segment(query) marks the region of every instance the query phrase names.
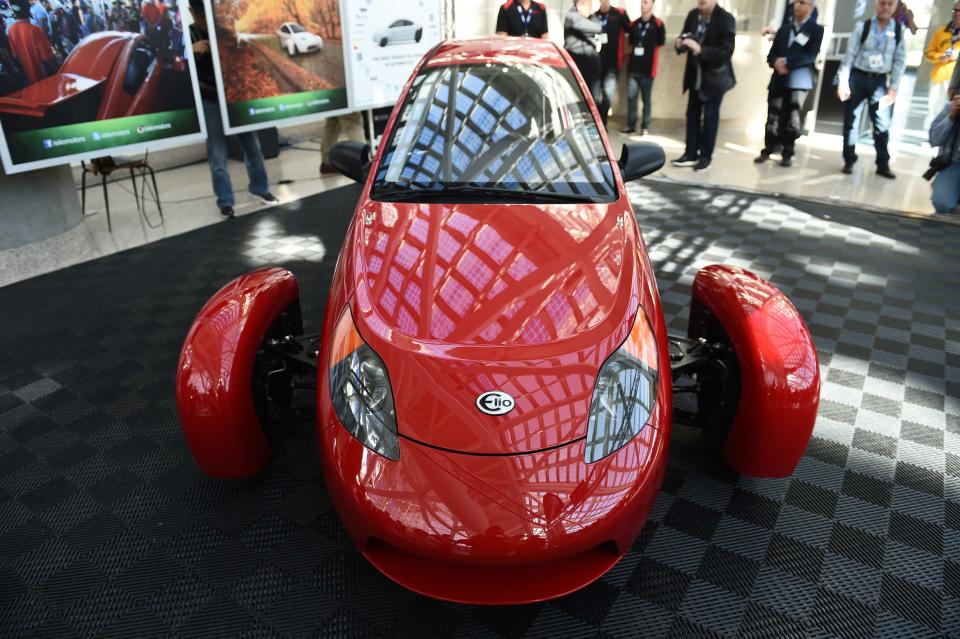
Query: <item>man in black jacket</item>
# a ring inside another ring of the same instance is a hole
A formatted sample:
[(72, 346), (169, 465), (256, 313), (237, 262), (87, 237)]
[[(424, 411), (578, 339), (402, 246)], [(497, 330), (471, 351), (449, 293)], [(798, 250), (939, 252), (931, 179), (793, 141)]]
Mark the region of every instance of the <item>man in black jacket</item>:
[(696, 170), (704, 170), (710, 166), (718, 132), (720, 108), (724, 93), (736, 84), (731, 60), (735, 45), (736, 26), (733, 16), (716, 4), (716, 0), (698, 0), (698, 7), (690, 11), (686, 18), (681, 35), (675, 42), (676, 52), (688, 54), (682, 88), (690, 94), (686, 116), (686, 148), (682, 156), (671, 163), (675, 166), (694, 166)]
[(564, 46), (575, 62), (598, 108), (601, 102), (601, 65), (598, 51), (602, 32), (602, 27), (599, 17), (595, 15), (599, 9), (599, 0), (574, 0), (573, 6), (564, 17)]
[(599, 10), (597, 14), (602, 26), (600, 55), (601, 69), (601, 103), (599, 107), (603, 125), (607, 125), (608, 114), (617, 90), (619, 78), (619, 72), (624, 60), (624, 43), (625, 37), (629, 32), (630, 20), (624, 9), (617, 7), (611, 6), (609, 0), (601, 0)]
[(824, 30), (813, 16), (814, 0), (794, 0), (792, 19), (778, 30), (767, 58), (768, 64), (774, 71), (768, 86), (768, 114), (765, 135), (765, 146), (755, 161), (759, 163), (765, 162), (778, 148), (782, 148), (781, 166), (791, 166), (796, 141), (802, 130), (801, 113), (808, 93), (815, 84), (815, 61), (821, 46)]

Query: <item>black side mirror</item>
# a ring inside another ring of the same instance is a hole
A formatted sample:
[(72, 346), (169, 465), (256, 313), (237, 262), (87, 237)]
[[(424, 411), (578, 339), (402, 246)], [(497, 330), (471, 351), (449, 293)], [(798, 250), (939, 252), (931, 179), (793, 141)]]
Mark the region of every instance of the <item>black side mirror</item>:
[(361, 142), (348, 141), (336, 144), (331, 150), (328, 163), (343, 175), (359, 183), (365, 182), (370, 166), (370, 146)]
[(661, 168), (665, 162), (665, 155), (663, 150), (658, 144), (650, 142), (630, 142), (623, 145), (620, 159), (618, 163), (624, 182), (632, 181), (653, 173)]

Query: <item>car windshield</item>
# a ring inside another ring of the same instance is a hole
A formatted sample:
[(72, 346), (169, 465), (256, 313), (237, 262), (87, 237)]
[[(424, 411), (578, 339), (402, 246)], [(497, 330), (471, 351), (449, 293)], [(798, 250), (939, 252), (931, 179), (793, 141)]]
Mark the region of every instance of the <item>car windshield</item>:
[(289, 26), (291, 33), (301, 33), (306, 31), (303, 27), (298, 24), (293, 24)]
[(430, 195), (434, 201), (445, 194), (481, 198), (486, 193), (501, 201), (530, 201), (540, 196), (543, 201), (577, 201), (612, 202), (617, 196), (611, 165), (596, 125), (570, 69), (534, 64), (499, 65), (477, 64), (426, 68), (415, 78), (379, 166), (372, 193), (374, 199), (399, 200)]

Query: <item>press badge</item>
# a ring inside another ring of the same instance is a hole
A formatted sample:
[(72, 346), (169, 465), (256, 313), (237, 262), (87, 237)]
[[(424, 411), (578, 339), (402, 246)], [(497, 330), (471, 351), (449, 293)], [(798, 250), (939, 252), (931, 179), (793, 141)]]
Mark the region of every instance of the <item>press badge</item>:
[(883, 65), (883, 54), (871, 54), (869, 58), (869, 64), (871, 69), (876, 70), (882, 69)]
[(644, 47), (640, 46), (634, 48), (633, 55), (636, 57), (642, 57), (644, 54)]
[(801, 46), (805, 46), (808, 42), (809, 38), (808, 34), (804, 33), (799, 34), (795, 35), (794, 41)]

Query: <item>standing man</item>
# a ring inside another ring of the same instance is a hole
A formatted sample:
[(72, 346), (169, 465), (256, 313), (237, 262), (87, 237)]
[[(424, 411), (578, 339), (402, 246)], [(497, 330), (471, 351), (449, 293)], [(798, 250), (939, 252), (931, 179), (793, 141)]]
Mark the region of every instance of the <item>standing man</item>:
[(814, 65), (822, 43), (824, 28), (816, 23), (812, 14), (815, 0), (794, 0), (791, 23), (780, 28), (775, 37), (767, 58), (768, 65), (774, 69), (768, 88), (768, 114), (765, 135), (765, 146), (754, 162), (764, 163), (777, 148), (782, 148), (781, 166), (787, 167), (791, 166), (796, 141), (802, 130), (802, 109), (809, 91), (814, 87), (815, 70)]
[(736, 29), (735, 20), (732, 15), (716, 4), (716, 0), (698, 0), (698, 7), (688, 12), (681, 35), (674, 43), (678, 54), (686, 54), (687, 58), (683, 81), (683, 90), (690, 93), (686, 115), (686, 147), (681, 157), (671, 162), (679, 167), (694, 166), (696, 171), (705, 170), (710, 166), (718, 132), (720, 108), (724, 94), (736, 84), (731, 60), (735, 45)]
[(931, 63), (930, 80), (928, 95), (928, 114), (926, 120), (928, 125), (932, 120), (942, 109), (947, 97), (949, 82), (953, 73), (960, 48), (960, 1), (953, 4), (951, 21), (936, 30), (930, 38), (928, 45), (925, 51), (925, 58)]
[(547, 15), (545, 7), (542, 3), (531, 0), (508, 0), (499, 9), (496, 26), (496, 34), (504, 36), (525, 37), (548, 39)]
[(600, 36), (601, 88), (601, 102), (599, 106), (602, 122), (606, 126), (609, 112), (616, 92), (619, 79), (619, 71), (624, 60), (624, 40), (630, 29), (630, 21), (624, 9), (617, 7), (612, 7), (609, 0), (600, 0), (600, 7), (597, 13), (603, 31)]
[(602, 32), (602, 28), (599, 18), (595, 15), (599, 9), (599, 0), (574, 0), (574, 5), (565, 17), (564, 30), (564, 46), (575, 62), (588, 88), (595, 103), (599, 106), (601, 101), (601, 66), (598, 52), (599, 46), (599, 38)]
[(838, 98), (844, 102), (843, 146), (843, 173), (850, 174), (857, 159), (855, 149), (864, 103), (868, 103), (868, 111), (872, 126), (876, 158), (877, 174), (888, 179), (897, 177), (889, 168), (890, 156), (888, 150), (889, 129), (892, 119), (892, 108), (906, 64), (905, 42), (900, 22), (892, 19), (897, 0), (876, 0), (876, 13), (874, 18), (856, 22), (851, 35), (846, 56), (838, 72)]
[(11, 4), (16, 20), (8, 29), (8, 37), (11, 54), (19, 63), (26, 78), (27, 85), (40, 81), (48, 76), (48, 71), (54, 63), (54, 53), (46, 34), (41, 29), (30, 22), (30, 6), (27, 0), (14, 0)]
[[(190, 0), (190, 8), (194, 22), (189, 26), (207, 132), (207, 157), (218, 206), (222, 215), (229, 218), (234, 216), (234, 196), (228, 168), (228, 147), (219, 106), (203, 0)], [(256, 133), (247, 132), (237, 135), (243, 151), (249, 182), (249, 192), (258, 197), (267, 205), (276, 205), (279, 201), (268, 191), (269, 185), (264, 160)]]
[(627, 128), (621, 131), (626, 134), (636, 133), (638, 93), (643, 97), (642, 135), (648, 135), (652, 117), (652, 104), (651, 99), (653, 82), (657, 73), (659, 48), (664, 45), (666, 30), (662, 21), (653, 15), (654, 0), (641, 0), (641, 17), (632, 23), (629, 34), (630, 46), (628, 52), (628, 89)]

